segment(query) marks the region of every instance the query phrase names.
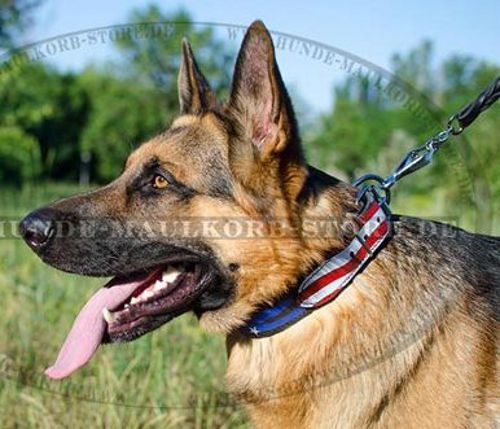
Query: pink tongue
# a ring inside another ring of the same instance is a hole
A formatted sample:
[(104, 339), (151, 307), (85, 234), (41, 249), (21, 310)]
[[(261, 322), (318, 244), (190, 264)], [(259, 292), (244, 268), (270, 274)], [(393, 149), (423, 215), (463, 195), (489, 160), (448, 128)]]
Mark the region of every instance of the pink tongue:
[(102, 310), (106, 308), (111, 311), (117, 308), (130, 297), (137, 288), (145, 283), (152, 274), (139, 278), (135, 278), (126, 283), (118, 284), (116, 280), (113, 280), (94, 294), (79, 313), (59, 353), (55, 364), (46, 370), (45, 373), (49, 378), (56, 379), (60, 379), (68, 376), (81, 367), (88, 363), (97, 350), (102, 341), (106, 328), (106, 322), (103, 317)]

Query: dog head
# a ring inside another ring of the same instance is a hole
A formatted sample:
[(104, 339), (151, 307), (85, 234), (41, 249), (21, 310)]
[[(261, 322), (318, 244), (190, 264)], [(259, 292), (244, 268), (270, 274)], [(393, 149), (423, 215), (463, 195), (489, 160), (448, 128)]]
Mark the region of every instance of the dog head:
[[(272, 301), (319, 259), (323, 250), (303, 238), (303, 218), (314, 206), (315, 214), (333, 216), (344, 211), (342, 197), (325, 204), (308, 182), (315, 172), (305, 164), (292, 106), (277, 65), (271, 37), (261, 22), (255, 22), (246, 33), (237, 59), (230, 97), (223, 105), (219, 103), (197, 64), (188, 43), (184, 41), (178, 82), (181, 113), (168, 130), (142, 145), (129, 156), (121, 176), (108, 185), (93, 192), (65, 199), (31, 213), (21, 223), (21, 232), (30, 247), (47, 263), (59, 269), (84, 275), (116, 277), (106, 288), (106, 293), (121, 290), (122, 296), (105, 309), (107, 320), (103, 341), (118, 341), (134, 339), (186, 311), (193, 310), (207, 329), (228, 333), (244, 323), (259, 304)], [(330, 185), (339, 186), (339, 195), (350, 193), (347, 188), (333, 180)]]

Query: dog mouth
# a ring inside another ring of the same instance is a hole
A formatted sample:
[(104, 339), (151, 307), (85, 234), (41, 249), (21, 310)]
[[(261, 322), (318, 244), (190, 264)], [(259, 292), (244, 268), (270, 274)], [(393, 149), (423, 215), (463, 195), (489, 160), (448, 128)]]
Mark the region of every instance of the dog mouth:
[(189, 261), (187, 262), (172, 262), (146, 270), (114, 278), (92, 296), (79, 313), (58, 355), (55, 364), (45, 371), (46, 375), (53, 379), (65, 378), (89, 362), (101, 344), (131, 341), (159, 327), (179, 315), (191, 309), (196, 299), (206, 291), (216, 277), (215, 270), (206, 264)]
[(184, 312), (192, 301), (204, 290), (210, 276), (208, 271), (200, 265), (192, 263), (177, 263), (160, 267), (147, 274), (145, 280), (119, 307), (112, 311), (105, 307), (102, 312), (107, 325), (106, 335), (104, 339), (105, 342), (117, 342), (130, 341), (158, 327), (180, 312)]

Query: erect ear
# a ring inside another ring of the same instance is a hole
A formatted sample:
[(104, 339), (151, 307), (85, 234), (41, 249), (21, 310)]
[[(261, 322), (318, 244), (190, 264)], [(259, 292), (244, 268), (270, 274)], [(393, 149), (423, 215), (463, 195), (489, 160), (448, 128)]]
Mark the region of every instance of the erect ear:
[(302, 154), (298, 138), (297, 127), (292, 106), (277, 65), (273, 43), (269, 33), (261, 21), (255, 21), (248, 29), (243, 41), (236, 64), (229, 104), (229, 113), (235, 117), (245, 134), (253, 143), (260, 153), (261, 159), (265, 160), (277, 154), (286, 150), (289, 156), (302, 160)]
[(182, 50), (180, 66), (178, 78), (178, 90), (180, 106), (180, 110), (182, 114), (199, 114), (214, 107), (216, 103), (216, 98), (206, 79), (199, 69), (193, 54), (189, 43), (185, 37), (182, 41)]

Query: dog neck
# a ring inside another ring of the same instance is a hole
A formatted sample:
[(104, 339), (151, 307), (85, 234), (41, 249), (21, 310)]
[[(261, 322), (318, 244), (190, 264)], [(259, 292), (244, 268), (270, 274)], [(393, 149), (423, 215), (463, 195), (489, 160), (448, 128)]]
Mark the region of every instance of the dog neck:
[[(353, 373), (379, 349), (379, 344), (386, 338), (375, 338), (370, 336), (372, 320), (364, 314), (367, 301), (385, 299), (372, 285), (395, 282), (386, 275), (383, 258), (373, 262), (339, 297), (281, 332), (266, 338), (249, 339), (236, 333), (228, 336), (227, 341), (229, 359), (228, 364), (227, 379), (229, 390), (251, 408), (261, 409), (270, 407), (269, 400), (277, 399), (283, 411), (283, 401), (299, 408), (304, 407), (307, 388), (317, 389), (319, 380), (341, 379)], [(306, 218), (334, 218), (338, 226), (338, 233), (308, 239), (303, 236), (298, 241), (290, 267), (299, 267), (287, 272), (273, 273), (273, 282), (281, 281), (281, 291), (296, 287), (300, 277), (306, 274), (325, 259), (325, 255), (343, 248), (351, 235), (358, 209), (355, 198), (356, 189), (312, 168), (302, 194), (302, 206), (301, 217)], [(293, 392), (293, 385), (300, 391)]]
[[(287, 293), (270, 305), (264, 305), (255, 312), (250, 320), (241, 330), (242, 334), (250, 337), (259, 338), (271, 336), (288, 328), (310, 314), (338, 297), (350, 284), (361, 271), (376, 257), (377, 251), (386, 244), (390, 237), (391, 226), (390, 219), (390, 213), (384, 202), (380, 202), (378, 195), (371, 190), (366, 190), (360, 203), (361, 208), (356, 217), (359, 226), (351, 234), (350, 242), (339, 252), (330, 253), (326, 259), (304, 278), (300, 281)], [(333, 232), (335, 237), (342, 231), (337, 220), (334, 225), (322, 232), (327, 236)], [(314, 226), (324, 222), (316, 217), (314, 220), (303, 220)], [(304, 228), (302, 237), (308, 240), (311, 232)], [(315, 228), (313, 237), (318, 237), (319, 228)]]

